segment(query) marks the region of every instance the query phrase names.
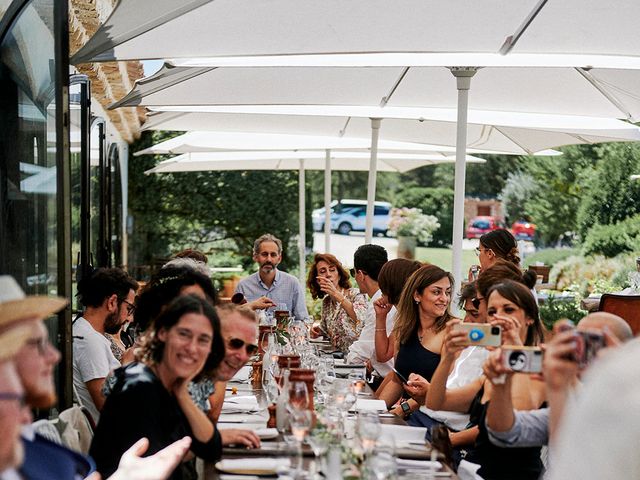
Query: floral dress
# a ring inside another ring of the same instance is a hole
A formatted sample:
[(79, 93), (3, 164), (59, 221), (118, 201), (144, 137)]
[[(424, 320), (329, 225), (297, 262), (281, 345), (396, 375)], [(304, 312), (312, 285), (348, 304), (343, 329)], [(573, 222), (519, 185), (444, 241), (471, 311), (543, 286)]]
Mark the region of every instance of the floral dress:
[(345, 298), (352, 302), (357, 319), (356, 321), (349, 317), (345, 309), (328, 295), (323, 298), (320, 325), (321, 329), (328, 334), (334, 347), (346, 353), (353, 342), (358, 339), (365, 322), (368, 307), (368, 303), (366, 295), (360, 293), (358, 288), (351, 288), (344, 291)]

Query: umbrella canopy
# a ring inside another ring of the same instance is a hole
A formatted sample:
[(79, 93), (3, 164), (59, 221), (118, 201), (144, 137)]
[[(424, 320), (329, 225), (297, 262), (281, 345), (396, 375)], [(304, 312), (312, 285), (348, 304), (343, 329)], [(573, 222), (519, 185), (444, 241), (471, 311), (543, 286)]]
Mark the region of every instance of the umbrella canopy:
[[(232, 152), (208, 152), (186, 153), (161, 162), (155, 167), (145, 172), (146, 174), (157, 173), (220, 170), (298, 170), (300, 166), (299, 160), (304, 160), (304, 169), (309, 170), (323, 170), (327, 167), (325, 152), (317, 151), (234, 151)], [(379, 152), (377, 170), (387, 172), (405, 172), (422, 166), (443, 163), (455, 163), (455, 156), (447, 156), (439, 154), (407, 154)], [(368, 171), (370, 164), (370, 155), (365, 152), (340, 152), (330, 151), (330, 170), (355, 171)], [(483, 159), (468, 155), (466, 161), (470, 163), (484, 163)]]
[[(525, 65), (533, 65), (537, 54), (553, 53), (556, 65), (599, 65), (592, 56), (616, 54), (618, 65), (637, 62), (640, 49), (640, 34), (635, 23), (640, 14), (640, 4), (633, 0), (619, 0), (614, 6), (597, 0), (565, 0), (558, 2), (531, 0), (508, 2), (501, 0), (432, 0), (399, 0), (390, 5), (386, 0), (352, 0), (347, 3), (340, 0), (274, 0), (267, 2), (230, 0), (173, 2), (169, 0), (120, 0), (107, 20), (85, 46), (71, 58), (73, 62), (200, 57), (260, 56), (264, 62), (274, 55), (286, 55), (290, 61), (301, 55), (369, 53), (378, 56), (395, 58), (400, 61), (409, 54), (429, 56), (463, 52), (486, 54), (487, 61), (465, 65), (488, 65), (489, 57), (494, 57), (508, 38), (511, 51), (508, 57), (530, 57), (519, 60)], [(443, 58), (438, 65), (456, 65)]]
[[(172, 154), (234, 150), (250, 151), (255, 150), (324, 150), (329, 149), (333, 151), (368, 151), (371, 143), (370, 138), (362, 137), (349, 137), (310, 135), (298, 135), (246, 132), (192, 131), (136, 152), (135, 156), (147, 154)], [(455, 148), (408, 142), (389, 141), (381, 140), (378, 145), (381, 150), (398, 153), (429, 153), (440, 152), (444, 154), (454, 152)], [(271, 125), (277, 122), (280, 117), (276, 117), (272, 120)]]

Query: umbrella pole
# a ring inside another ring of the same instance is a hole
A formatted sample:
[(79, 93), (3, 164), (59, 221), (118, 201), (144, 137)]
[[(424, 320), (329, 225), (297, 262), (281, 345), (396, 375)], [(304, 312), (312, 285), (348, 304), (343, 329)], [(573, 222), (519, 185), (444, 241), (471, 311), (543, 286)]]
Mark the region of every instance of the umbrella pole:
[(331, 152), (328, 148), (325, 152), (324, 190), (324, 199), (325, 217), (324, 224), (325, 246), (325, 253), (330, 253), (331, 216), (330, 208), (331, 200), (331, 184), (332, 178), (331, 173)]
[(365, 244), (369, 244), (372, 242), (373, 230), (373, 224), (374, 206), (376, 191), (377, 159), (378, 149), (378, 142), (381, 119), (379, 118), (371, 118), (371, 127), (372, 131), (371, 144), (371, 156), (368, 183), (366, 217), (365, 236)]
[(306, 251), (305, 244), (306, 229), (305, 220), (305, 173), (304, 160), (300, 158), (299, 163), (299, 280), (304, 289), (305, 281), (306, 265), (305, 256)]
[(454, 299), (462, 280), (462, 251), (464, 215), (465, 181), (465, 168), (467, 133), (468, 95), (471, 79), (476, 72), (475, 68), (462, 68), (451, 68), (452, 74), (456, 77), (458, 94), (457, 125), (456, 148), (455, 179), (453, 225), (452, 272), (455, 282), (451, 292)]

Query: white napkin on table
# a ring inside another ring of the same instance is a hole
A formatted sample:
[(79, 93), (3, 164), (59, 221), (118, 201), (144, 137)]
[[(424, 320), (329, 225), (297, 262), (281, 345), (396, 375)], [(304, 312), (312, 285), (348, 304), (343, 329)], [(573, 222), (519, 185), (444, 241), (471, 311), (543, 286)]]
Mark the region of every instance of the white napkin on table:
[(359, 411), (387, 412), (387, 407), (385, 401), (382, 400), (358, 398), (352, 410)]
[(382, 424), (381, 426), (382, 430), (381, 435), (383, 436), (392, 437), (397, 447), (401, 447), (409, 443), (424, 442), (427, 429), (422, 427)]
[(259, 407), (257, 399), (255, 395), (229, 395), (225, 397), (222, 407), (222, 412), (229, 411), (240, 411), (242, 412), (255, 411), (259, 410)]
[(397, 458), (396, 461), (397, 466), (403, 468), (425, 468), (438, 469), (442, 467), (441, 463), (436, 461), (418, 460), (414, 460), (399, 458)]
[(290, 465), (290, 458), (265, 458), (247, 457), (249, 458), (231, 459), (224, 459), (217, 463), (216, 466), (219, 470), (230, 471), (236, 471), (245, 470), (249, 471), (256, 470), (271, 470), (275, 472), (278, 468), (289, 467)]
[(243, 383), (248, 381), (251, 375), (253, 366), (244, 365), (234, 376), (230, 381), (232, 383)]

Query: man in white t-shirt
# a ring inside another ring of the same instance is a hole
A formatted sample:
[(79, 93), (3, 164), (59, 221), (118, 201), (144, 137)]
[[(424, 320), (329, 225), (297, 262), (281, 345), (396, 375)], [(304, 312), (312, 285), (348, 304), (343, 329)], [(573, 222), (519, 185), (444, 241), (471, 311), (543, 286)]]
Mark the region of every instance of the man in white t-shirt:
[(116, 334), (134, 311), (135, 293), (138, 287), (138, 283), (120, 268), (102, 268), (97, 270), (89, 277), (81, 281), (78, 286), (78, 296), (85, 309), (82, 316), (73, 321), (73, 383), (77, 401), (87, 409), (96, 423), (105, 400), (102, 389), (106, 376), (114, 369), (119, 367), (120, 363), (112, 354), (110, 341), (105, 337), (105, 333)]

